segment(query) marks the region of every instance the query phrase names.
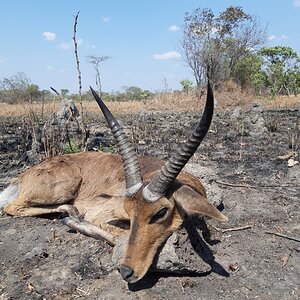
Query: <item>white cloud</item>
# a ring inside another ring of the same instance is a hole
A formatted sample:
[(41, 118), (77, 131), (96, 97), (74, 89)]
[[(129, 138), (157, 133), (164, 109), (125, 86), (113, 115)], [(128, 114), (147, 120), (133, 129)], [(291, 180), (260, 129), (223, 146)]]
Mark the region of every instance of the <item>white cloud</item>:
[(95, 49), (97, 47), (93, 44), (87, 44), (87, 47), (93, 49)]
[(277, 38), (276, 35), (270, 35), (268, 38), (269, 41), (277, 40), (275, 39)]
[(289, 39), (289, 37), (287, 35), (283, 34), (279, 37), (284, 40)]
[(101, 19), (102, 22), (107, 23), (111, 21), (111, 17), (109, 16), (102, 16)]
[(180, 28), (176, 25), (172, 25), (168, 27), (168, 30), (172, 32), (175, 32), (180, 30)]
[(300, 7), (300, 0), (293, 0), (293, 5), (296, 7)]
[(52, 32), (43, 32), (42, 34), (45, 40), (49, 41), (53, 41), (57, 38), (56, 33)]
[(7, 61), (7, 59), (5, 58), (0, 58), (0, 64), (6, 63)]
[(164, 60), (176, 58), (180, 58), (182, 56), (176, 51), (169, 51), (171, 52), (167, 52), (159, 54), (154, 54), (153, 57), (154, 59), (159, 60)]
[[(58, 47), (59, 48), (63, 50), (68, 50), (72, 49), (73, 45), (73, 42), (65, 43), (67, 42), (63, 42), (59, 44)], [(78, 38), (77, 40), (77, 44), (78, 46), (82, 46), (84, 43), (83, 39), (82, 38)]]
[(284, 34), (279, 35), (281, 36), (271, 35), (268, 37), (269, 42), (270, 41), (277, 41), (290, 39), (288, 38), (290, 37)]
[(64, 42), (60, 44), (59, 43), (58, 48), (65, 50), (68, 50), (72, 48), (72, 43), (66, 43)]

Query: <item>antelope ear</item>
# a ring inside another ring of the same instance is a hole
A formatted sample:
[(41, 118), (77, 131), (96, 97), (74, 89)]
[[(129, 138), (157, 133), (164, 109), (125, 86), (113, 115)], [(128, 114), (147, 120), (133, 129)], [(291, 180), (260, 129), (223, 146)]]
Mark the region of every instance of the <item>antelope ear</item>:
[(173, 197), (177, 205), (188, 215), (202, 216), (206, 216), (210, 217), (219, 221), (228, 221), (228, 218), (215, 208), (212, 204), (208, 202), (207, 198), (201, 195), (188, 186), (184, 185), (177, 190), (173, 193)]

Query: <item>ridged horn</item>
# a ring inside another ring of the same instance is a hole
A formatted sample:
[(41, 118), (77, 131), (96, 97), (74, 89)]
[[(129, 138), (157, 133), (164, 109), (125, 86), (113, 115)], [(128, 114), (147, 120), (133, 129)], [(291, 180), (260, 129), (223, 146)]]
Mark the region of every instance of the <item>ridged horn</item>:
[(169, 186), (176, 178), (186, 164), (195, 152), (199, 146), (209, 129), (212, 119), (214, 107), (214, 101), (213, 92), (209, 81), (208, 80), (207, 91), (207, 98), (205, 108), (202, 117), (200, 121), (188, 139), (170, 158), (157, 174), (152, 178), (150, 182), (143, 190), (143, 196), (146, 201), (153, 202), (165, 195), (167, 191)]
[(126, 185), (126, 195), (131, 196), (135, 194), (141, 187), (143, 185), (142, 180), (141, 172), (139, 163), (138, 158), (132, 145), (130, 142), (128, 137), (125, 133), (123, 128), (114, 117), (107, 107), (101, 99), (94, 90), (90, 87), (91, 91), (93, 95), (104, 115), (115, 139), (123, 161), (125, 177)]

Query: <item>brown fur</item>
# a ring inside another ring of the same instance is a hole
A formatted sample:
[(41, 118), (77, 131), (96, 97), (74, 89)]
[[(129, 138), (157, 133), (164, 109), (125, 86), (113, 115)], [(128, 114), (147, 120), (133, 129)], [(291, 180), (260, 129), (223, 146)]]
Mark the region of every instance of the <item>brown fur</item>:
[[(122, 265), (133, 269), (133, 275), (125, 279), (129, 282), (134, 282), (142, 278), (149, 268), (158, 249), (171, 234), (178, 229), (186, 215), (207, 215), (224, 222), (228, 219), (216, 209), (207, 201), (204, 187), (196, 177), (186, 172), (180, 173), (165, 196), (152, 203), (147, 202), (143, 199), (141, 190), (130, 199), (125, 197), (125, 187), (123, 165), (121, 156), (100, 152), (88, 152), (84, 153), (67, 155), (51, 158), (35, 166), (21, 174), (18, 179), (19, 196), (4, 208), (6, 213), (18, 216), (32, 216), (57, 212), (61, 211), (61, 205), (66, 204), (74, 205), (86, 222), (89, 222), (116, 237), (124, 233), (129, 234), (129, 241)], [(161, 167), (164, 163), (156, 158), (140, 157), (140, 164), (145, 185)], [(130, 220), (130, 231), (116, 226), (115, 222)], [(159, 213), (162, 209), (166, 212), (161, 218)]]

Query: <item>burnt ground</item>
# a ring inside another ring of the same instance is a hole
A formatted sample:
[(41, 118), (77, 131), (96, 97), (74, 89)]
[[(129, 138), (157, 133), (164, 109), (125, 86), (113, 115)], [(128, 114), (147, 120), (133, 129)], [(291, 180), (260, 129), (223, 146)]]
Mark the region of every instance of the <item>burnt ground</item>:
[[(226, 225), (211, 220), (207, 221), (214, 242), (208, 245), (215, 257), (215, 262), (224, 268), (213, 268), (212, 272), (203, 276), (180, 276), (150, 273), (138, 284), (128, 285), (117, 272), (111, 259), (112, 248), (105, 243), (79, 234), (62, 225), (59, 216), (44, 218), (13, 218), (6, 215), (0, 216), (0, 299), (300, 299), (300, 163), (288, 168), (288, 160), (277, 158), (294, 150), (294, 161), (300, 160), (300, 124), (298, 112), (289, 110), (275, 111), (263, 111), (257, 106), (246, 112), (238, 108), (233, 111), (227, 111), (215, 116), (211, 129), (203, 144), (186, 168), (203, 179), (211, 199), (221, 207), (230, 220)], [(184, 141), (190, 126), (196, 122), (198, 114), (145, 112), (133, 118), (124, 117), (123, 121), (133, 132), (139, 153), (166, 158), (180, 142)], [(30, 130), (21, 121), (10, 119), (2, 119), (0, 127), (0, 190), (7, 186), (8, 180), (33, 162), (30, 141), (32, 137)], [(107, 143), (111, 138), (101, 124), (91, 126), (91, 136), (89, 142), (92, 144), (102, 139)], [(98, 148), (94, 144), (89, 148)]]

